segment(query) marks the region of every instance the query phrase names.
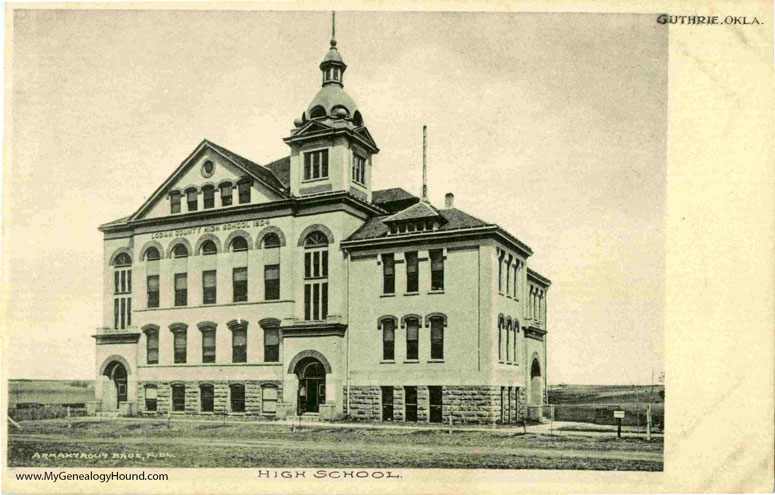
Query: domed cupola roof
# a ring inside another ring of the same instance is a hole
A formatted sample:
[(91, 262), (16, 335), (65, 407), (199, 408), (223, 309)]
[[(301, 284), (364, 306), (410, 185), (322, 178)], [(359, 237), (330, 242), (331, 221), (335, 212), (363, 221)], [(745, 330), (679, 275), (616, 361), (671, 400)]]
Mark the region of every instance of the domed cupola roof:
[(337, 47), (337, 42), (335, 38), (335, 13), (332, 17), (332, 37), (328, 51), (320, 65), (322, 76), (322, 87), (314, 97), (301, 119), (294, 122), (297, 127), (307, 120), (324, 118), (349, 120), (358, 127), (363, 125), (362, 117), (355, 102), (343, 89), (343, 75), (347, 67)]

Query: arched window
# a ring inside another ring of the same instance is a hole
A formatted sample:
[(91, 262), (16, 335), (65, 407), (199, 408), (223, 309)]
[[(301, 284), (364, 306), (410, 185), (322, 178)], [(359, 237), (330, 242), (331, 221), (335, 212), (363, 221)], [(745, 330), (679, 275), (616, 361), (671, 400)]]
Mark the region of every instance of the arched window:
[(217, 247), (213, 240), (208, 240), (203, 242), (201, 246), (200, 251), (202, 255), (213, 255), (217, 254)]
[(439, 316), (430, 317), (431, 335), (431, 360), (444, 360), (444, 319)]
[(239, 236), (234, 238), (231, 242), (230, 249), (232, 252), (247, 251), (248, 249), (248, 244), (245, 238)]
[(184, 244), (180, 243), (175, 246), (173, 250), (173, 256), (176, 258), (185, 258), (189, 256), (188, 250)]
[(203, 198), (203, 209), (209, 209), (214, 208), (215, 204), (215, 188), (211, 185), (207, 185), (202, 188)]
[(310, 112), (310, 118), (314, 119), (317, 118), (325, 117), (326, 116), (326, 112), (324, 107), (320, 106), (315, 106)]
[(412, 317), (404, 319), (404, 324), (406, 328), (406, 360), (419, 360), (419, 330), (420, 322), (419, 318)]
[(519, 322), (515, 318), (513, 325), (513, 359), (516, 364), (519, 364), (520, 360), (519, 360), (517, 351), (518, 347), (518, 342), (517, 338), (519, 331)]
[(278, 390), (276, 386), (272, 385), (264, 385), (262, 388), (262, 414), (269, 416), (275, 416), (277, 410)]
[(153, 261), (158, 261), (160, 258), (160, 253), (158, 249), (154, 247), (151, 247), (146, 250), (145, 255), (145, 260), (146, 262)]
[(200, 385), (200, 412), (214, 412), (214, 389), (213, 385), (208, 384)]
[(382, 328), (383, 350), (383, 354), (382, 359), (385, 361), (395, 361), (395, 339), (396, 319), (393, 317), (383, 317), (379, 322)]
[(232, 413), (245, 413), (245, 386), (241, 384), (230, 384), (230, 408)]
[(511, 362), (512, 358), (511, 337), (512, 328), (512, 324), (511, 320), (507, 320), (506, 327), (506, 338), (505, 342), (506, 346), (506, 363)]
[(358, 126), (362, 126), (363, 124), (363, 120), (362, 116), (360, 112), (356, 110), (353, 115), (353, 122)]
[(264, 266), (264, 278), (265, 300), (280, 300), (280, 247), (281, 243), (278, 234), (270, 233), (264, 236), (262, 243)]
[(131, 257), (126, 253), (119, 253), (114, 260), (114, 329), (125, 329), (131, 325), (131, 304), (132, 282)]
[(172, 410), (175, 412), (185, 412), (185, 385), (181, 384), (176, 384), (171, 386), (172, 392)]
[(504, 320), (502, 316), (498, 319), (498, 355), (499, 361), (503, 361), (504, 356), (503, 349), (503, 338)]
[(202, 363), (216, 363), (216, 328), (211, 326), (204, 326), (200, 328), (202, 339)]
[(304, 282), (304, 302), (305, 320), (326, 320), (328, 307), (328, 238), (321, 231), (313, 231), (304, 238), (305, 257)]
[(158, 390), (156, 385), (146, 385), (144, 389), (145, 401), (145, 412), (157, 412), (157, 404)]

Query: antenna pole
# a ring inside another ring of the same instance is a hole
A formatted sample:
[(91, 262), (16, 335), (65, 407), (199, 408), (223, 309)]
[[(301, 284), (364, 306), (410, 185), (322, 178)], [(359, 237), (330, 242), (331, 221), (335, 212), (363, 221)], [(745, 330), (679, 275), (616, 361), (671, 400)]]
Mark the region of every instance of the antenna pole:
[(423, 124), (423, 177), (422, 196), (422, 200), (428, 202), (427, 179), (427, 126)]
[(332, 39), (335, 39), (335, 11), (332, 11)]

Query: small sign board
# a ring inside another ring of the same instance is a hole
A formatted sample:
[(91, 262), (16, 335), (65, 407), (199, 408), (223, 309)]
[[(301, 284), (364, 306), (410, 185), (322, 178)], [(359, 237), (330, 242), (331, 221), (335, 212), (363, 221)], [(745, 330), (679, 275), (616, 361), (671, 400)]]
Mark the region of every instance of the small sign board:
[(625, 411), (623, 410), (617, 410), (613, 411), (613, 416), (614, 418), (623, 419), (625, 416)]

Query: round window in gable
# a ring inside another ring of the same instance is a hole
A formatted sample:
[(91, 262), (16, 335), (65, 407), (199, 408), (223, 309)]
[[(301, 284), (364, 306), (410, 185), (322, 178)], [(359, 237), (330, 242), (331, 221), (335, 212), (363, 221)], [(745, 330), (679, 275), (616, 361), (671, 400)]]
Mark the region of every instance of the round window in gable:
[(202, 168), (201, 172), (203, 176), (203, 177), (208, 178), (212, 176), (214, 172), (215, 168), (215, 164), (212, 161), (208, 160), (202, 165)]

